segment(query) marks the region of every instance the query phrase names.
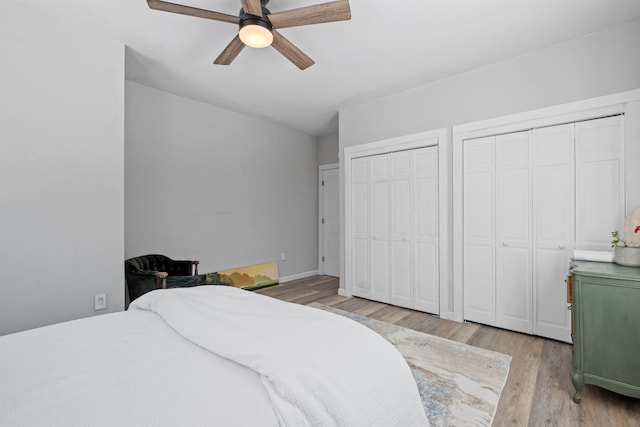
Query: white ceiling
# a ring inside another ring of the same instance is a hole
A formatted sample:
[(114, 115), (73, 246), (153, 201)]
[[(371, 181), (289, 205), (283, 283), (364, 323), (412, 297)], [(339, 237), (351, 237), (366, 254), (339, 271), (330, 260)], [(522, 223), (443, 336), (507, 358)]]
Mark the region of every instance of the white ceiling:
[[(122, 41), (127, 47), (126, 79), (231, 110), (272, 121), (314, 136), (321, 136), (338, 132), (337, 114), (341, 108), (444, 78), (605, 29), (640, 17), (640, 0), (350, 0), (352, 19), (348, 21), (282, 29), (281, 33), (314, 60), (316, 64), (302, 72), (272, 48), (260, 49), (245, 48), (230, 66), (213, 65), (213, 61), (237, 33), (237, 27), (231, 24), (152, 10), (148, 8), (146, 0), (16, 0), (55, 16), (65, 16), (79, 21), (83, 25), (102, 28), (109, 37)], [(170, 0), (176, 3), (237, 15), (240, 8), (240, 0)], [(273, 12), (321, 3), (325, 0), (271, 0), (267, 7)]]

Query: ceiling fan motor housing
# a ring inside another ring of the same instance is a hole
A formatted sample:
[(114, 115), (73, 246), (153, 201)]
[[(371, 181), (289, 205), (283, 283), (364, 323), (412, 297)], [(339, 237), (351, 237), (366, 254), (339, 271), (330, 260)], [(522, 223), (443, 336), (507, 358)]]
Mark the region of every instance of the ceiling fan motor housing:
[(259, 25), (272, 30), (273, 26), (267, 16), (272, 12), (265, 6), (270, 0), (261, 0), (262, 12), (262, 16), (258, 16), (250, 14), (246, 12), (241, 8), (239, 13), (240, 25), (240, 29), (246, 25)]

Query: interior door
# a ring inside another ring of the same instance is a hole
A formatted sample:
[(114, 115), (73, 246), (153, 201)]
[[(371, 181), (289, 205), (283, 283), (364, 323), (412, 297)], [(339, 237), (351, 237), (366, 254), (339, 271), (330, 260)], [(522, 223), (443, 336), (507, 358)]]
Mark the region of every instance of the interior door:
[(412, 239), (412, 219), (411, 214), (412, 200), (411, 196), (412, 190), (412, 151), (402, 151), (390, 154), (391, 169), (390, 182), (390, 192), (391, 196), (389, 209), (391, 214), (390, 221), (391, 230), (390, 239), (391, 258), (390, 263), (391, 285), (391, 303), (403, 307), (413, 308), (412, 275), (413, 277), (411, 266), (413, 262)]
[(352, 219), (346, 219), (351, 221), (352, 231), (352, 269), (353, 295), (367, 298), (371, 298), (371, 284), (369, 276), (370, 240), (369, 199), (369, 160), (367, 157), (352, 159), (351, 176), (351, 189)]
[(371, 221), (370, 271), (371, 289), (371, 298), (378, 301), (390, 303), (390, 273), (389, 269), (390, 249), (390, 212), (389, 207), (390, 197), (389, 168), (389, 154), (370, 156), (370, 199), (369, 210)]
[(321, 222), (322, 234), (322, 252), (321, 256), (322, 266), (322, 274), (338, 277), (339, 273), (340, 240), (339, 235), (339, 171), (336, 167), (332, 169), (326, 169), (322, 171), (322, 217)]
[(496, 243), (496, 326), (525, 333), (532, 333), (532, 306), (530, 228), (531, 204), (529, 153), (530, 147), (530, 133), (527, 131), (497, 136), (496, 140)]
[(464, 207), (464, 228), (463, 232), (464, 244), (464, 259), (463, 280), (464, 308), (463, 313), (464, 319), (490, 325), (495, 325), (495, 253), (494, 249), (495, 205), (494, 136), (463, 141)]
[(574, 124), (561, 125), (533, 130), (533, 153), (534, 247), (533, 291), (534, 295), (534, 334), (571, 343), (571, 314), (568, 308), (565, 281), (568, 275), (569, 263), (574, 247), (574, 166)]
[(413, 246), (414, 260), (413, 264), (414, 302), (414, 308), (423, 311), (439, 315), (439, 270), (438, 219), (438, 147), (432, 146), (413, 150), (413, 168), (414, 166), (413, 181)]

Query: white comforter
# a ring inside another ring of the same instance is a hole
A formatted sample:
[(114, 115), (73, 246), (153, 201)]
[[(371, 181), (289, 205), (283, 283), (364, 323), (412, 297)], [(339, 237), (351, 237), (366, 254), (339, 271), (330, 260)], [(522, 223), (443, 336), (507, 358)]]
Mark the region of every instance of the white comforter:
[(286, 426), (329, 426), (333, 425), (356, 426), (401, 426), (426, 425), (427, 421), (413, 377), (403, 357), (393, 346), (370, 329), (344, 317), (229, 287), (202, 287), (194, 289), (177, 289), (172, 292), (151, 292), (131, 304), (134, 308), (154, 311), (182, 336), (214, 353), (243, 365), (258, 373), (270, 397), (281, 425)]
[(407, 426), (427, 424), (415, 383), (406, 364), (394, 347), (365, 327), (348, 319), (322, 311), (283, 302), (261, 295), (228, 287), (210, 286), (197, 288), (154, 291), (136, 300), (129, 311), (94, 317), (0, 337), (0, 426), (50, 425), (55, 426), (97, 425), (124, 426), (307, 426)]

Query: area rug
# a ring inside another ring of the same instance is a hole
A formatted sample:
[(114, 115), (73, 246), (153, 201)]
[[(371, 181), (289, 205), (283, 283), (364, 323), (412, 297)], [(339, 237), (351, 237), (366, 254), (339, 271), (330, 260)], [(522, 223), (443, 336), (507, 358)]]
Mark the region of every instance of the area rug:
[(359, 322), (373, 330), (395, 345), (409, 364), (417, 384), (427, 416), (431, 426), (491, 426), (502, 390), (506, 382), (511, 361), (511, 356), (456, 342), (327, 306), (313, 302), (309, 306), (345, 316)]

